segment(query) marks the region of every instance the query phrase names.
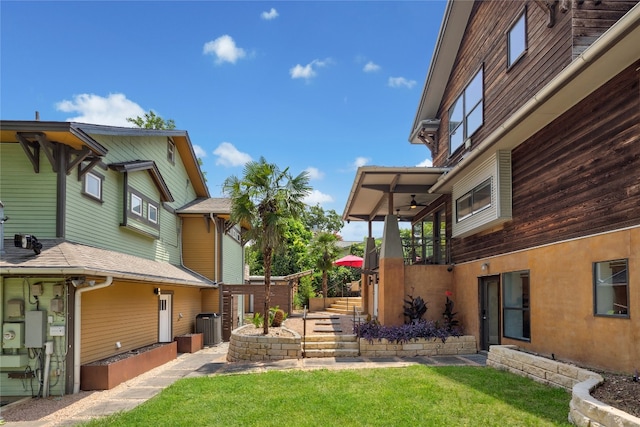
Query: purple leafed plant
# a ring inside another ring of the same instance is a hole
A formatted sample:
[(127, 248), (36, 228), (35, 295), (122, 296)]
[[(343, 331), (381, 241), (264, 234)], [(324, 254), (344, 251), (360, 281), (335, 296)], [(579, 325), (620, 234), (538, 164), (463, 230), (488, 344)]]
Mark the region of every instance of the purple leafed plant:
[(432, 321), (424, 320), (420, 320), (414, 323), (410, 323), (396, 326), (389, 326), (381, 325), (376, 321), (371, 321), (354, 326), (354, 332), (357, 336), (365, 339), (371, 343), (375, 340), (380, 341), (383, 339), (400, 344), (416, 340), (420, 338), (431, 339), (441, 339), (444, 343), (448, 337), (453, 336), (457, 337), (462, 335), (462, 330), (458, 327), (451, 328), (441, 327)]

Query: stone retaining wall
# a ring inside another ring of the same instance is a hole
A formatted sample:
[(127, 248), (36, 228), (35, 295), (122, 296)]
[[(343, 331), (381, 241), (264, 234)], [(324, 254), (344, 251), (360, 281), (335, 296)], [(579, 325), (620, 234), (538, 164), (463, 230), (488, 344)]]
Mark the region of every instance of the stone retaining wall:
[(401, 344), (382, 339), (381, 341), (375, 340), (371, 343), (365, 339), (360, 338), (360, 348), (361, 356), (366, 357), (405, 357), (428, 356), (444, 355), (475, 354), (477, 350), (476, 340), (474, 336), (463, 336), (459, 337), (448, 337), (444, 343), (439, 339), (420, 339)]
[(297, 359), (302, 357), (301, 344), (301, 338), (299, 334), (294, 331), (284, 328), (282, 328), (294, 335), (291, 337), (255, 335), (242, 335), (241, 330), (247, 327), (253, 327), (253, 325), (248, 325), (239, 328), (231, 332), (227, 357), (227, 361), (263, 361), (289, 359)]
[(509, 345), (500, 346), (494, 345), (490, 349), (486, 364), (497, 369), (506, 370), (510, 372), (550, 386), (563, 388), (572, 392), (572, 398), (570, 404), (569, 421), (578, 426), (583, 427), (616, 426), (625, 427), (640, 427), (640, 419), (610, 406), (593, 398), (589, 393), (604, 380), (600, 375), (581, 368), (520, 351), (517, 346)]

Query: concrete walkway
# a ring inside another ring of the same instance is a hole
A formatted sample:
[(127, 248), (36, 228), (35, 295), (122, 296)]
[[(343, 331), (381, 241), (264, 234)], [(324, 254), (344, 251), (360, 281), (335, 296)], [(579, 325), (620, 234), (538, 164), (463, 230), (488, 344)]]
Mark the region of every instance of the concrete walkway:
[(278, 361), (249, 363), (243, 362), (226, 362), (228, 343), (221, 343), (220, 345), (209, 347), (195, 353), (180, 354), (176, 360), (159, 367), (127, 383), (127, 387), (119, 387), (122, 391), (114, 392), (115, 390), (95, 393), (105, 393), (105, 398), (100, 397), (88, 406), (82, 404), (82, 409), (75, 413), (66, 416), (64, 420), (56, 419), (55, 413), (37, 421), (21, 422), (6, 422), (7, 426), (55, 427), (72, 426), (98, 416), (106, 416), (117, 412), (130, 410), (143, 403), (179, 379), (220, 374), (256, 373), (274, 370), (350, 369), (403, 367), (413, 365), (427, 365), (432, 366), (455, 365), (485, 366), (487, 357), (482, 354), (404, 358), (393, 357), (385, 358), (325, 358), (291, 359)]

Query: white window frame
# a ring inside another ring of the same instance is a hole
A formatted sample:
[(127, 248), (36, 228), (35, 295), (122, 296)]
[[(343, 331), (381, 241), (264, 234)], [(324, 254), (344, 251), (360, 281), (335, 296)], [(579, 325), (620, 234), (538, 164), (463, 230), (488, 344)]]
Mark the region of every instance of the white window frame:
[[(153, 204), (149, 203), (148, 202), (147, 213), (147, 218), (151, 223), (156, 224), (158, 223), (158, 219), (159, 211), (157, 206)], [(152, 212), (154, 212), (153, 216)]]
[[(449, 155), (451, 155), (461, 147), (465, 145), (466, 141), (484, 124), (484, 114), (483, 110), (484, 94), (483, 66), (475, 74), (449, 109)], [(475, 99), (471, 98), (480, 85), (480, 99)], [(470, 123), (471, 118), (478, 120), (478, 113), (480, 114), (478, 123), (474, 125)], [(456, 123), (452, 120), (456, 115), (460, 116)], [(456, 133), (461, 131), (461, 134)], [(456, 139), (454, 140), (454, 134)]]
[[(491, 195), (493, 192), (493, 184), (491, 176), (490, 178), (486, 180), (456, 200), (456, 221), (459, 222), (464, 220), (486, 209), (491, 207), (492, 203), (492, 199)], [(481, 190), (486, 189), (484, 188), (489, 187), (489, 192), (488, 203), (484, 204), (481, 206), (476, 206), (476, 199)], [(463, 199), (467, 199), (471, 201), (470, 205), (470, 209), (468, 213), (460, 217), (460, 203)]]
[[(138, 216), (142, 216), (143, 214), (143, 201), (141, 197), (135, 194), (131, 193), (130, 210), (132, 213)], [(134, 201), (135, 201), (139, 202), (135, 205), (134, 206)], [(139, 209), (136, 209), (135, 206), (139, 206)]]
[[(506, 150), (498, 150), (475, 168), (466, 173), (453, 183), (451, 196), (452, 210), (452, 237), (456, 238), (469, 236), (497, 226), (512, 219), (512, 201), (511, 152)], [(479, 188), (490, 178), (491, 182), (491, 200), (489, 205), (476, 207), (472, 215), (459, 215), (458, 210), (458, 200), (474, 190)]]
[(174, 142), (171, 138), (167, 138), (167, 159), (173, 164), (175, 164), (175, 155), (176, 147)]
[[(102, 200), (102, 190), (103, 178), (91, 172), (87, 172), (84, 176), (83, 190), (85, 194), (89, 196), (98, 200)], [(93, 182), (97, 183), (97, 192), (93, 192), (90, 184)]]
[(518, 62), (520, 58), (524, 56), (528, 48), (527, 31), (526, 6), (523, 11), (513, 23), (507, 32), (507, 68), (511, 67)]

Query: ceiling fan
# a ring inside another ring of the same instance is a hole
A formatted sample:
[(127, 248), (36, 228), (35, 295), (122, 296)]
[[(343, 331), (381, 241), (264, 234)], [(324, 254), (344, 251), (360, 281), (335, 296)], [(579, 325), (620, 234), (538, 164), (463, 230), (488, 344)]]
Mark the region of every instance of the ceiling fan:
[(416, 195), (414, 194), (411, 195), (411, 200), (409, 205), (403, 207), (403, 208), (416, 209), (419, 207), (423, 207), (427, 206), (426, 204), (418, 203), (415, 198)]

